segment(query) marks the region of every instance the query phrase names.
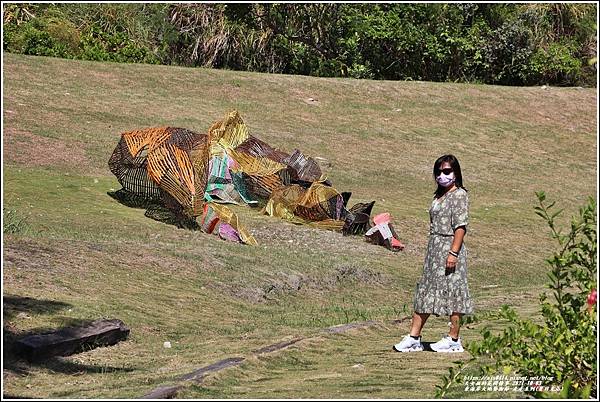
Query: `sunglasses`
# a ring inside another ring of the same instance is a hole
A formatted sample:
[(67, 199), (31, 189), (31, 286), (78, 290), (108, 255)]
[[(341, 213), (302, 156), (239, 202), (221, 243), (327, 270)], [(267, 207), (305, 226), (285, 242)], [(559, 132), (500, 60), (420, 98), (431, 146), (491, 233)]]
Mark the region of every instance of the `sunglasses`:
[(438, 171), (444, 174), (447, 175), (453, 172), (453, 169), (451, 168), (447, 168), (445, 169), (441, 169)]

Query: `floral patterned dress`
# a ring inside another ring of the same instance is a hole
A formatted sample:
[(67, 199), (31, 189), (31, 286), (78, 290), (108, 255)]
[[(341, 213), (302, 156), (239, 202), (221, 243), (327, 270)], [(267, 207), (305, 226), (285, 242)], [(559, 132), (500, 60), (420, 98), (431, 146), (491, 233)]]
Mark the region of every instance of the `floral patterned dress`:
[(459, 188), (438, 199), (433, 199), (430, 211), (430, 234), (427, 251), (424, 262), (424, 268), (422, 276), (417, 284), (414, 299), (414, 311), (418, 313), (428, 313), (438, 315), (450, 315), (454, 312), (464, 314), (473, 314), (473, 303), (469, 293), (467, 279), (467, 250), (464, 242), (460, 249), (455, 271), (451, 273), (446, 273), (446, 262), (452, 243), (455, 229), (461, 226), (468, 226), (468, 206), (469, 202), (466, 190)]

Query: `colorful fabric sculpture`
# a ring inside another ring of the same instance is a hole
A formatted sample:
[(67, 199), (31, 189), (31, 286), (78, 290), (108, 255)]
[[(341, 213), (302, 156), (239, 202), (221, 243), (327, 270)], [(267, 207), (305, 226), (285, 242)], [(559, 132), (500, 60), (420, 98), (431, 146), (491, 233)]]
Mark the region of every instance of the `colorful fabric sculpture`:
[(263, 213), (301, 224), (306, 224), (347, 234), (364, 234), (370, 227), (370, 215), (374, 202), (366, 204), (359, 203), (347, 210), (350, 192), (339, 193), (325, 177), (316, 161), (297, 150), (287, 154), (252, 136), (237, 111), (233, 111), (210, 127), (206, 135), (181, 128), (165, 127), (144, 129), (123, 133), (108, 163), (110, 169), (124, 188), (110, 195), (126, 204), (147, 207), (146, 215), (161, 221), (171, 221), (182, 227), (198, 228), (208, 233), (213, 233), (224, 239), (249, 244), (258, 243), (239, 222), (237, 215), (223, 204), (227, 203), (261, 205)]

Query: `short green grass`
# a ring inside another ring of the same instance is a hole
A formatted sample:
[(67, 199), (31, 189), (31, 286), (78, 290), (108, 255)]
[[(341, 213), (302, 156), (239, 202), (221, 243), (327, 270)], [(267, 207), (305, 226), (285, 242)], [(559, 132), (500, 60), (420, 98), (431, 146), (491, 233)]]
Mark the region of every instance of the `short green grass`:
[[(419, 277), (427, 241), (428, 207), (433, 189), (431, 170), (434, 159), (447, 152), (459, 157), (471, 201), (471, 221), (468, 235), (470, 287), (479, 310), (493, 309), (506, 302), (534, 316), (535, 296), (545, 285), (545, 259), (554, 249), (543, 221), (534, 214), (535, 191), (543, 190), (565, 208), (563, 223), (596, 191), (596, 93), (593, 89), (504, 87), (475, 85), (333, 79), (172, 67), (74, 61), (4, 54), (3, 215), (4, 377), (4, 395), (37, 398), (135, 398), (163, 384), (176, 383), (176, 377), (230, 356), (248, 357), (243, 364), (208, 377), (202, 385), (188, 385), (180, 395), (191, 398), (405, 398), (432, 397), (440, 377), (454, 359), (433, 354), (406, 356), (392, 353), (390, 347), (405, 333), (409, 325), (391, 326), (388, 321), (410, 315), (414, 285)], [(324, 157), (333, 165), (326, 172), (339, 191), (353, 191), (350, 203), (376, 200), (374, 212), (390, 211), (406, 249), (398, 254), (365, 243), (362, 238), (293, 225), (242, 206), (233, 208), (260, 243), (255, 247), (226, 243), (211, 235), (179, 229), (146, 218), (143, 210), (124, 207), (106, 194), (120, 187), (106, 164), (123, 131), (169, 124), (202, 132), (232, 109), (240, 111), (252, 134), (284, 150), (302, 149), (307, 155)], [(25, 333), (103, 317), (122, 319), (131, 329), (130, 339), (115, 346), (29, 365), (10, 350), (11, 341)], [(324, 336), (324, 327), (366, 320), (382, 321), (378, 327)], [(254, 358), (250, 351), (295, 336), (307, 338), (289, 349)], [(432, 319), (424, 335), (433, 342), (445, 331), (445, 319)], [(466, 341), (477, 336), (476, 327), (462, 329)], [(164, 340), (172, 342), (172, 349), (163, 348)]]

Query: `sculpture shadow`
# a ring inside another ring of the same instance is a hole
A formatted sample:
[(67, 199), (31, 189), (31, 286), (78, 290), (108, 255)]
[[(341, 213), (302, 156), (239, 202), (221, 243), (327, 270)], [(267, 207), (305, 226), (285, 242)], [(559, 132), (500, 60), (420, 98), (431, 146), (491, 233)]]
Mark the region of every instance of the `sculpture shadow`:
[(149, 199), (139, 196), (134, 193), (122, 188), (122, 189), (106, 192), (109, 196), (121, 204), (127, 207), (146, 210), (145, 216), (156, 221), (181, 228), (195, 230), (201, 229), (197, 222), (181, 213), (177, 213), (165, 207), (160, 199)]

